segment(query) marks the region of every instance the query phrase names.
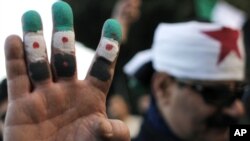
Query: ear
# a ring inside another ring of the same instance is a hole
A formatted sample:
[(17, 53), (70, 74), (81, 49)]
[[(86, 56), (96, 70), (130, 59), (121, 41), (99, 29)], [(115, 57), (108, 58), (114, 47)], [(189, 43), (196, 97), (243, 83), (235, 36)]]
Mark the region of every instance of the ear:
[(164, 99), (162, 98), (167, 99), (170, 97), (171, 93), (169, 90), (169, 88), (173, 80), (165, 73), (157, 72), (153, 75), (152, 82), (152, 87), (153, 93), (156, 99)]

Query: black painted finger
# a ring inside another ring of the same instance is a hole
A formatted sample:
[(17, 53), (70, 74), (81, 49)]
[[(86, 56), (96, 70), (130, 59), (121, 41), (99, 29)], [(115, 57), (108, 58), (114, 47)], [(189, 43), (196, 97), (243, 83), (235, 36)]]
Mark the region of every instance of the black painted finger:
[(72, 10), (68, 4), (64, 2), (56, 2), (53, 6), (52, 8), (53, 16), (54, 29), (52, 41), (52, 59), (51, 57), (53, 68), (54, 68), (54, 72), (56, 79), (65, 78), (76, 78), (76, 68), (75, 47), (75, 36), (73, 26), (73, 15)]
[(23, 14), (22, 20), (24, 36), (24, 38), (23, 36), (27, 63), (30, 78), (34, 84), (39, 83), (46, 81), (51, 81), (51, 74), (47, 56), (45, 40), (44, 40), (42, 28), (42, 23), (40, 15), (35, 11), (29, 11)]
[(109, 19), (104, 23), (103, 27), (102, 36), (100, 42), (96, 51), (96, 54), (91, 67), (90, 67), (86, 80), (91, 82), (93, 85), (97, 87), (105, 93), (107, 93), (108, 90), (110, 86), (114, 73), (115, 65), (116, 61), (119, 51), (119, 44), (121, 40), (122, 37), (121, 26), (118, 22), (118, 21), (113, 19)]
[(94, 63), (93, 64), (92, 68), (90, 72), (91, 76), (93, 76), (102, 81), (107, 81), (111, 78), (111, 74), (109, 70), (110, 65), (111, 67), (111, 62), (106, 59), (102, 57), (96, 57), (96, 59)]

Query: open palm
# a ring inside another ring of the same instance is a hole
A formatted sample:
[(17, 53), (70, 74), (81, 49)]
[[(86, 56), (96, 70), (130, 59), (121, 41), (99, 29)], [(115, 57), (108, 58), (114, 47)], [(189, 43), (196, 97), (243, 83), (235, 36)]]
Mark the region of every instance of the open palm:
[(73, 18), (71, 9), (65, 2), (58, 2), (53, 5), (53, 17), (54, 27), (52, 41), (52, 55), (50, 64), (47, 58), (46, 49), (42, 33), (42, 29), (41, 20), (39, 14), (34, 11), (29, 11), (24, 14), (22, 20), (23, 24), (24, 36), (22, 41), (20, 37), (13, 35), (6, 39), (5, 47), (9, 102), (8, 105), (7, 114), (4, 132), (4, 141), (95, 141), (104, 140), (125, 141), (129, 141), (129, 135), (127, 127), (120, 121), (108, 119), (106, 113), (106, 98), (113, 76), (116, 60), (119, 50), (118, 44), (121, 38), (121, 31), (120, 26), (117, 21), (111, 19), (106, 21), (103, 28), (102, 36), (93, 61), (85, 80), (78, 80), (77, 78), (74, 43)]

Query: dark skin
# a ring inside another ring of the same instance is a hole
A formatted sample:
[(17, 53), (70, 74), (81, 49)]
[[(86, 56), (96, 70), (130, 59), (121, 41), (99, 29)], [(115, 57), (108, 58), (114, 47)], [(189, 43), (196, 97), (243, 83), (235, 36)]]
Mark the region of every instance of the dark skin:
[[(29, 60), (26, 60), (26, 54), (24, 49), (23, 42), (20, 37), (13, 35), (7, 38), (5, 44), (6, 65), (8, 85), (8, 104), (4, 135), (4, 141), (56, 141), (60, 140), (69, 141), (98, 141), (102, 140), (113, 141), (129, 141), (129, 131), (125, 124), (120, 121), (108, 119), (106, 113), (106, 99), (109, 88), (111, 84), (114, 73), (116, 61), (104, 66), (109, 75), (111, 76), (104, 80), (98, 75), (87, 74), (85, 80), (77, 80), (77, 71), (71, 75), (59, 75), (56, 73), (52, 73), (52, 68), (56, 68), (52, 62), (52, 64), (46, 63), (49, 65), (48, 69), (50, 76), (35, 80), (31, 78), (31, 73), (28, 73)], [(98, 55), (97, 53), (93, 61), (96, 62)], [(56, 55), (52, 53), (52, 58)], [(92, 70), (92, 66), (89, 70)]]
[[(220, 124), (227, 123), (232, 119), (238, 119), (244, 115), (244, 109), (243, 104), (241, 100), (237, 99), (233, 102), (231, 106), (221, 108), (214, 105), (208, 104), (199, 93), (193, 90), (189, 87), (180, 87), (168, 74), (161, 72), (156, 72), (153, 77), (152, 82), (154, 97), (155, 97), (158, 110), (161, 112), (161, 115), (173, 132), (180, 138), (185, 140), (196, 141), (227, 141), (229, 137), (228, 131), (229, 131), (228, 125), (223, 128), (218, 128), (219, 122)], [(220, 81), (206, 81), (188, 80), (187, 82), (193, 83), (198, 82), (201, 84), (212, 85), (219, 85), (223, 84), (232, 86), (235, 86), (236, 82), (232, 80), (233, 81), (228, 81), (224, 80)], [(212, 127), (215, 122), (216, 124), (216, 128)]]
[(110, 120), (107, 118), (105, 105), (107, 93), (111, 83), (114, 71), (115, 62), (112, 62), (111, 65), (106, 68), (111, 76), (108, 80), (102, 81), (94, 76), (88, 74), (85, 80), (76, 80), (76, 73), (71, 77), (59, 77), (56, 81), (52, 81), (51, 75), (48, 79), (37, 81), (31, 83), (27, 71), (22, 41), (19, 36), (11, 36), (7, 38), (5, 46), (6, 59), (9, 96), (8, 110), (4, 135), (4, 139), (7, 141), (32, 141), (41, 140), (48, 141), (61, 140), (65, 139), (69, 141), (78, 141), (87, 140), (91, 141), (102, 140), (117, 140), (125, 141), (129, 140), (129, 135), (127, 127), (122, 122), (115, 120)]

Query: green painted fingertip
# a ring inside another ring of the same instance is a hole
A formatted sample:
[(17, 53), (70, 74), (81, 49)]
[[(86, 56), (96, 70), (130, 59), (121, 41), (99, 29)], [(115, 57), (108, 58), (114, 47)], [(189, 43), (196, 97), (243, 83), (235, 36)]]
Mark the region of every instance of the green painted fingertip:
[(54, 27), (56, 31), (64, 31), (73, 30), (73, 13), (71, 7), (65, 2), (59, 1), (61, 2), (57, 2), (53, 4), (52, 9), (53, 21)]
[(26, 12), (25, 12), (22, 17), (22, 27), (24, 32), (36, 32), (40, 30), (42, 30), (42, 23), (41, 18), (38, 12), (34, 11), (35, 10), (31, 10)]
[(121, 42), (122, 36), (122, 31), (120, 23), (117, 20), (113, 19), (109, 19), (107, 20), (106, 20), (103, 26), (103, 36), (109, 38), (111, 38), (119, 42)]

